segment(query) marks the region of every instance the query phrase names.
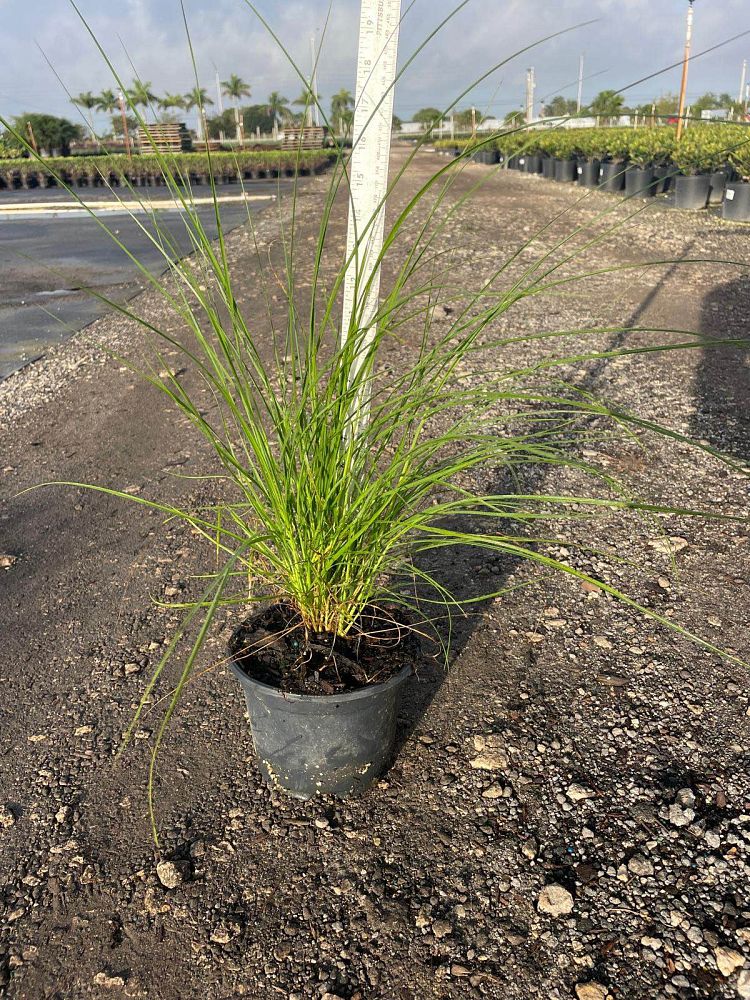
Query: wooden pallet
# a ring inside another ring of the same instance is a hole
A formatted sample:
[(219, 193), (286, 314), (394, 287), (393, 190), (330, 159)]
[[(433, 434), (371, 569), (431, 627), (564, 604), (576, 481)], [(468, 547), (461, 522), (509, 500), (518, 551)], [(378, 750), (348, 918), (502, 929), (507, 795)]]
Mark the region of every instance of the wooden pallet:
[(307, 126), (302, 128), (296, 127), (285, 127), (282, 139), (282, 149), (288, 150), (299, 149), (319, 149), (324, 147), (327, 129), (316, 126)]
[(192, 150), (192, 139), (184, 123), (156, 123), (148, 125), (147, 130), (142, 127), (138, 127), (137, 141), (140, 152), (147, 154), (152, 151), (154, 146), (161, 152), (166, 153), (170, 152), (177, 153)]

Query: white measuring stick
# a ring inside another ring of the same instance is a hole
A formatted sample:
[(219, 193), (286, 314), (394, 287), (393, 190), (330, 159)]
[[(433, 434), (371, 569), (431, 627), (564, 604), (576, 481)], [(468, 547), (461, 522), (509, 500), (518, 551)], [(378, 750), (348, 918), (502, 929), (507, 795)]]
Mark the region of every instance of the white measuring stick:
[[(352, 365), (351, 381), (355, 380), (364, 363), (375, 333), (373, 322), (379, 303), (380, 269), (376, 262), (383, 245), (385, 209), (384, 201), (387, 189), (393, 106), (393, 93), (396, 70), (401, 0), (361, 0), (361, 9), (355, 110), (352, 137), (353, 149), (350, 164), (350, 201), (347, 244), (347, 259), (351, 258), (345, 277), (341, 340), (346, 342), (353, 314), (358, 317), (357, 328), (352, 334), (357, 340), (357, 355)], [(369, 378), (359, 391), (355, 407), (357, 428), (368, 420), (370, 393)]]

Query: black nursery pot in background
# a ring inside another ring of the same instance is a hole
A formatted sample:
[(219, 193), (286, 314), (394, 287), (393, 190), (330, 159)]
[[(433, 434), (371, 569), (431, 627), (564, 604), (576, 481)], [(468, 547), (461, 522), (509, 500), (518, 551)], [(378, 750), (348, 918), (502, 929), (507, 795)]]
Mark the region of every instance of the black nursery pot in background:
[(722, 218), (729, 221), (750, 222), (750, 183), (739, 181), (727, 182), (722, 209)]
[(655, 183), (654, 172), (652, 168), (642, 168), (631, 166), (627, 168), (625, 175), (625, 188), (627, 196), (632, 196), (649, 197), (655, 195)]
[(572, 183), (576, 178), (576, 161), (571, 159), (565, 160), (555, 158), (554, 177), (555, 181)]
[(526, 156), (524, 166), (525, 172), (532, 174), (537, 174), (541, 172), (541, 156), (532, 154)]
[(486, 165), (492, 165), (498, 162), (499, 158), (498, 150), (488, 149), (479, 149), (472, 156), (472, 161), (478, 163)]
[(541, 159), (541, 172), (543, 177), (547, 179), (554, 179), (555, 169), (555, 161), (553, 157), (546, 156)]
[(610, 193), (619, 193), (625, 188), (625, 167), (623, 163), (607, 161), (601, 164), (600, 177), (600, 188)]
[(677, 176), (675, 180), (675, 208), (685, 210), (699, 210), (706, 207), (708, 200), (710, 188), (710, 180), (708, 175), (699, 175), (689, 176)]
[(577, 169), (578, 177), (578, 183), (585, 187), (593, 188), (599, 186), (600, 170), (601, 166), (600, 161), (595, 159), (590, 161), (579, 161)]
[(709, 176), (709, 204), (714, 205), (720, 204), (723, 200), (726, 186), (729, 180), (730, 175), (729, 170), (721, 170), (712, 172)]
[(653, 167), (655, 184), (654, 189), (655, 194), (665, 193), (671, 189), (674, 181), (674, 169), (665, 164), (660, 164)]

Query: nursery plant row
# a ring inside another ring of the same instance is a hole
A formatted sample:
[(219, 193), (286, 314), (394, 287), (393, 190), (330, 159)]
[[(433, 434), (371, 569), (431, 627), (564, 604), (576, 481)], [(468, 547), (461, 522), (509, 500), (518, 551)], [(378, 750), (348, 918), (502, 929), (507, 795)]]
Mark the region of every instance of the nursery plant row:
[(574, 182), (614, 193), (623, 192), (630, 196), (653, 196), (674, 187), (676, 208), (694, 210), (722, 202), (722, 217), (734, 221), (750, 221), (750, 126), (739, 124), (691, 125), (678, 140), (675, 128), (667, 127), (532, 130), (522, 129), (481, 140), (437, 141), (434, 146), (446, 152), (469, 157), (478, 162), (503, 165), (563, 182)]
[[(138, 155), (128, 158), (123, 155), (101, 155), (103, 156), (51, 158), (41, 161), (31, 158), (0, 160), (0, 188), (5, 190), (55, 187), (61, 179), (66, 185), (79, 187), (108, 186), (158, 186), (165, 183), (162, 164), (156, 155)], [(330, 164), (332, 154), (327, 151), (257, 151), (238, 153), (183, 153), (166, 156), (174, 177), (191, 184), (208, 183), (212, 172), (216, 183), (228, 183), (245, 180), (317, 173)]]

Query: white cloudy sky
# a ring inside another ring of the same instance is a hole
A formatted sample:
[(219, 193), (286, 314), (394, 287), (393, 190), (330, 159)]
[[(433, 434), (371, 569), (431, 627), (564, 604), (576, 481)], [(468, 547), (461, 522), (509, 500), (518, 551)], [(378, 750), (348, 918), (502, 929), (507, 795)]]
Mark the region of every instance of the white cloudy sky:
[[(396, 93), (396, 111), (405, 119), (423, 105), (445, 106), (481, 72), (545, 34), (595, 18), (596, 22), (543, 44), (521, 56), (475, 89), (462, 105), (473, 102), (484, 111), (502, 113), (521, 105), (526, 66), (536, 67), (539, 98), (561, 92), (575, 96), (579, 53), (586, 52), (587, 96), (605, 87), (620, 88), (682, 57), (686, 0), (471, 0), (410, 67)], [(70, 93), (112, 86), (110, 75), (68, 0), (0, 0), (0, 113), (7, 116), (34, 110), (73, 115), (63, 90), (39, 51), (44, 51)], [(128, 59), (157, 92), (188, 90), (193, 84), (178, 0), (78, 0), (95, 34), (126, 80), (133, 76)], [(223, 79), (234, 71), (252, 84), (254, 101), (262, 102), (274, 88), (293, 99), (301, 89), (285, 58), (243, 0), (185, 0), (202, 85), (212, 88), (216, 66)], [(353, 89), (359, 0), (333, 0), (319, 71), (319, 89), (324, 99), (343, 86)], [(308, 65), (310, 35), (324, 27), (329, 0), (255, 0), (299, 64)], [(742, 58), (750, 58), (750, 34), (695, 62), (691, 70), (689, 96), (711, 89), (738, 92)], [(750, 4), (745, 0), (696, 0), (695, 52), (750, 28)], [(415, 0), (404, 19), (400, 48), (402, 61), (456, 4), (456, 0)], [(678, 89), (680, 71), (674, 70), (626, 92), (627, 101), (641, 104), (661, 92)]]

